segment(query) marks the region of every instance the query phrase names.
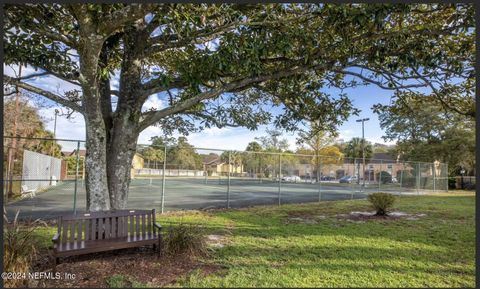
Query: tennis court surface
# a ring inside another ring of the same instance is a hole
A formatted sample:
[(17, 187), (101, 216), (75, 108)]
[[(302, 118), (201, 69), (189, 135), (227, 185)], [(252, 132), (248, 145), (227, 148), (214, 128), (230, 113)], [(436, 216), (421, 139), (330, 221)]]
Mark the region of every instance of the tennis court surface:
[[(303, 180), (296, 182), (288, 182), (271, 179), (232, 178), (222, 177), (166, 177), (164, 191), (162, 178), (151, 178), (133, 179), (131, 183), (128, 204), (128, 208), (137, 209), (156, 209), (159, 213), (162, 208), (162, 193), (164, 211), (181, 210), (196, 210), (220, 208), (236, 208), (260, 205), (271, 205), (338, 200), (358, 199), (366, 198), (367, 194), (381, 190), (398, 194), (407, 194), (418, 193), (413, 190), (403, 188), (398, 184), (366, 184), (363, 190), (359, 184), (341, 183), (330, 181), (324, 181), (320, 183)], [(6, 205), (8, 215), (13, 216), (18, 209), (20, 218), (53, 218), (59, 215), (73, 212), (75, 207), (77, 212), (86, 212), (85, 189), (83, 180), (77, 180), (77, 191), (75, 199), (75, 180), (60, 182), (43, 192), (38, 192), (35, 197), (13, 201)]]

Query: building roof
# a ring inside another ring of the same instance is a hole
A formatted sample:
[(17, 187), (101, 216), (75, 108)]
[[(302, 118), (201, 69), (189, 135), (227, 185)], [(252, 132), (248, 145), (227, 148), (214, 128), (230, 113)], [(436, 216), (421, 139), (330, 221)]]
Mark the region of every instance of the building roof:
[[(86, 153), (86, 150), (84, 150), (80, 149), (79, 151), (79, 155), (83, 157), (85, 157)], [(78, 150), (74, 149), (70, 154), (69, 156), (73, 156), (76, 155), (76, 151)]]
[(373, 153), (372, 158), (373, 159), (383, 160), (396, 161), (396, 159), (394, 155), (390, 153)]
[(213, 164), (217, 165), (223, 163), (220, 159), (220, 156), (214, 153), (211, 153), (207, 155), (202, 155), (203, 159), (203, 164), (207, 165), (211, 165)]

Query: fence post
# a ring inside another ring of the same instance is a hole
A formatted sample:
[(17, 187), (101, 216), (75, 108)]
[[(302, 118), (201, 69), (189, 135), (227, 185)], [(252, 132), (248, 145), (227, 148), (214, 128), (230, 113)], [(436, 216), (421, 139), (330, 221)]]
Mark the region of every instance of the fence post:
[(435, 170), (436, 171), (435, 167), (435, 163), (432, 164), (433, 170), (433, 190), (435, 194), (436, 190), (436, 186), (435, 184), (436, 178), (436, 174)]
[(167, 150), (165, 145), (164, 148), (164, 153), (163, 168), (162, 185), (161, 205), (161, 212), (163, 215), (164, 211), (164, 202), (165, 192), (165, 188), (166, 180), (165, 182), (166, 170), (166, 166)]
[[(352, 201), (354, 199), (354, 195), (355, 191), (356, 181), (354, 183), (352, 180), (351, 185), (351, 197)], [(352, 177), (354, 176), (358, 176), (356, 174), (356, 160), (357, 159), (353, 158), (353, 172)]]
[(280, 207), (281, 203), (281, 182), (282, 176), (281, 178), (282, 167), (281, 158), (281, 154), (279, 154), (279, 174), (278, 172), (279, 179), (278, 196), (278, 204)]
[(208, 178), (208, 174), (206, 165), (204, 165), (204, 169), (205, 179), (205, 186), (207, 184)]
[(232, 152), (228, 151), (228, 167), (227, 184), (227, 208), (230, 208), (230, 186), (231, 168), (231, 153)]
[(80, 145), (80, 141), (77, 141), (77, 145), (76, 160), (76, 171), (75, 176), (74, 191), (73, 210), (74, 214), (76, 214), (76, 208), (77, 190), (78, 175), (79, 167), (79, 155)]
[(321, 199), (321, 159), (317, 154), (317, 161), (318, 165), (317, 170), (317, 174), (318, 190), (319, 196), (318, 200), (320, 203)]
[(259, 166), (260, 182), (261, 184), (262, 182), (263, 175), (262, 168), (262, 163), (263, 155), (264, 154), (260, 153)]
[(417, 195), (419, 195), (420, 181), (420, 163), (417, 163), (417, 183), (416, 181), (417, 185)]
[(378, 181), (378, 192), (380, 192), (381, 188), (382, 176), (383, 160), (380, 160), (380, 169)]
[(448, 167), (448, 163), (443, 164), (445, 165), (446, 175), (446, 189), (447, 193), (449, 189), (449, 183), (448, 185), (449, 178)]
[(403, 173), (405, 169), (405, 163), (403, 163), (401, 171), (399, 184), (400, 184), (400, 188), (402, 188), (403, 177)]

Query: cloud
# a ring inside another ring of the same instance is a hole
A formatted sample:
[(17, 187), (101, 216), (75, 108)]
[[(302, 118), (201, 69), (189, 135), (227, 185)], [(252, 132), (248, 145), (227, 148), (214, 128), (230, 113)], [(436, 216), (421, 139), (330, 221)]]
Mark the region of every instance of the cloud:
[(350, 140), (352, 138), (357, 136), (357, 133), (350, 129), (342, 129), (344, 130), (339, 130), (339, 133), (338, 138), (346, 140)]
[(151, 144), (151, 143), (150, 139), (154, 136), (159, 136), (163, 135), (163, 132), (161, 127), (155, 126), (151, 126), (149, 127), (140, 133), (137, 143), (140, 144)]
[[(74, 112), (69, 120), (65, 115), (60, 114), (57, 116), (55, 137), (58, 139), (79, 140), (85, 140), (85, 122), (83, 116), (79, 113)], [(43, 117), (45, 126), (46, 129), (52, 132), (54, 131), (55, 121), (55, 109), (66, 111), (62, 107), (56, 106), (55, 107), (43, 108), (38, 109), (39, 115)], [(77, 148), (77, 141), (59, 141), (59, 143), (62, 147), (62, 150), (71, 151)], [(84, 144), (85, 143), (81, 142), (81, 148), (84, 148)]]
[(152, 109), (158, 110), (165, 107), (166, 106), (163, 100), (160, 99), (156, 93), (155, 95), (151, 95), (143, 105), (142, 108), (142, 112)]

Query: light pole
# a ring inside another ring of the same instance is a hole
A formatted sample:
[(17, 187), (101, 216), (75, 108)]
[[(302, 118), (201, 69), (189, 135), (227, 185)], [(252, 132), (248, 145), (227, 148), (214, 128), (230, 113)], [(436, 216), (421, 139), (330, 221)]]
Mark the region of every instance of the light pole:
[[(363, 180), (362, 191), (365, 186), (365, 151), (365, 147), (364, 130), (364, 122), (369, 120), (369, 118), (362, 118), (364, 119), (359, 119), (355, 121), (358, 122), (362, 122), (362, 149), (363, 167)], [(360, 178), (360, 173), (359, 176)]]
[(461, 177), (461, 189), (464, 189), (464, 176), (465, 172), (466, 172), (464, 168), (462, 167), (460, 171)]
[(57, 109), (55, 109), (55, 113), (54, 124), (54, 128), (53, 137), (55, 140), (56, 136), (56, 131), (57, 115), (59, 114), (59, 110)]
[(53, 185), (53, 167), (54, 159), (53, 161), (54, 155), (55, 143), (56, 133), (56, 129), (57, 115), (59, 114), (59, 110), (55, 108), (54, 125), (53, 138), (51, 146), (51, 153), (50, 172), (50, 185)]

